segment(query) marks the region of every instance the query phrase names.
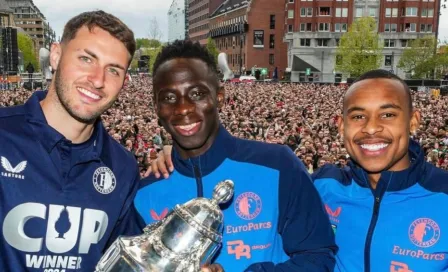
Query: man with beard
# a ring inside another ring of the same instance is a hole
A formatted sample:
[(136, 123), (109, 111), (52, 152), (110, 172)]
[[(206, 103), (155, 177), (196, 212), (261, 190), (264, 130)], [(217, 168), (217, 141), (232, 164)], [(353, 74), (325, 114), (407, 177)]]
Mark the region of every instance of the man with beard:
[[(161, 123), (167, 132), (172, 136), (174, 143), (173, 155), (174, 173), (166, 180), (147, 179), (143, 181), (135, 200), (136, 207), (147, 224), (159, 220), (175, 205), (197, 197), (211, 198), (213, 189), (219, 181), (229, 179), (235, 182), (235, 191), (233, 200), (229, 206), (223, 210), (225, 225), (223, 239), (223, 246), (215, 261), (223, 266), (226, 271), (332, 271), (334, 266), (334, 254), (336, 250), (334, 243), (332, 230), (320, 199), (304, 166), (288, 147), (245, 140), (231, 136), (219, 121), (218, 110), (225, 100), (224, 91), (218, 80), (215, 61), (205, 48), (190, 41), (176, 41), (162, 49), (155, 62), (153, 72), (154, 99), (156, 111)], [(216, 264), (210, 267), (214, 271), (223, 271)]]
[(25, 105), (0, 109), (0, 155), (1, 159), (0, 176), (0, 224), (2, 228), (0, 247), (0, 271), (93, 271), (96, 264), (109, 243), (114, 241), (118, 234), (136, 234), (142, 231), (133, 204), (139, 178), (137, 166), (134, 157), (108, 135), (99, 117), (113, 104), (124, 84), (126, 72), (136, 48), (133, 32), (115, 16), (101, 11), (83, 13), (73, 18), (66, 24), (61, 43), (51, 45), (50, 62), (55, 74), (47, 92), (35, 92)]

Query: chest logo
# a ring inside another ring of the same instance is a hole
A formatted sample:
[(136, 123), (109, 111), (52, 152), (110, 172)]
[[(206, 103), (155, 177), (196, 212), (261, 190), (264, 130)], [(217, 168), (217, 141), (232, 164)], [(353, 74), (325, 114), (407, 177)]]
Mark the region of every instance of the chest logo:
[(434, 220), (427, 218), (419, 218), (412, 222), (409, 228), (409, 237), (412, 243), (419, 247), (425, 248), (430, 247), (437, 243), (440, 237), (440, 228), (438, 224)]
[(237, 198), (234, 206), (236, 214), (241, 218), (247, 220), (252, 220), (256, 218), (260, 213), (262, 209), (262, 201), (260, 197), (256, 194), (252, 192), (246, 192), (241, 194), (237, 197)]
[(104, 194), (109, 194), (115, 189), (116, 185), (116, 179), (114, 174), (110, 168), (106, 167), (100, 167), (94, 172), (93, 179), (93, 184), (95, 188), (99, 193)]
[(19, 174), (24, 171), (27, 165), (27, 161), (23, 161), (14, 167), (12, 165), (7, 158), (6, 158), (2, 156), (0, 161), (2, 166), (5, 171), (4, 173), (2, 170), (1, 175), (5, 177), (9, 177), (19, 179), (24, 179), (24, 175)]

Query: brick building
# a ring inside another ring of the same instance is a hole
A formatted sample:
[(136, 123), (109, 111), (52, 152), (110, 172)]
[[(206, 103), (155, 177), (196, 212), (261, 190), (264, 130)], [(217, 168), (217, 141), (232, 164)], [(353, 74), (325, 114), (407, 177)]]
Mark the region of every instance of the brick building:
[[(369, 16), (376, 19), (381, 40), (384, 44), (382, 68), (392, 71), (402, 77), (406, 76), (404, 72), (397, 68), (400, 57), (404, 49), (409, 46), (409, 41), (427, 35), (435, 35), (438, 27), (439, 8), (440, 0), (418, 0), (414, 1), (392, 0), (345, 0), (327, 1), (305, 0), (285, 0), (286, 17), (285, 28), (285, 40), (288, 44), (288, 66), (291, 71), (291, 81), (308, 81), (315, 80), (327, 82), (333, 82), (341, 79), (341, 74), (335, 70), (335, 53), (340, 38), (354, 20), (364, 16)], [(311, 71), (311, 76), (306, 75), (307, 68)]]
[(284, 74), (287, 62), (287, 45), (283, 42), (284, 28), (284, 0), (254, 0), (250, 1), (242, 0), (227, 0), (218, 7), (210, 16), (210, 35), (214, 40), (219, 51), (227, 53), (229, 66), (235, 74), (246, 74), (251, 73), (253, 67), (261, 68), (265, 68), (268, 72), (265, 78), (271, 78), (276, 66), (278, 70), (278, 77), (281, 79)]

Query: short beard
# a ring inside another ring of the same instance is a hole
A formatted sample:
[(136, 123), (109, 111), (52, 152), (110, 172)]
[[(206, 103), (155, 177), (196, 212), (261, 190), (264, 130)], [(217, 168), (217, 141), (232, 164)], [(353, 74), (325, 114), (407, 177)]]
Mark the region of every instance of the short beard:
[(70, 99), (66, 95), (68, 94), (70, 87), (65, 84), (65, 80), (61, 74), (60, 69), (55, 70), (55, 86), (56, 92), (59, 102), (69, 115), (76, 120), (81, 123), (88, 124), (93, 124), (101, 115), (103, 113), (109, 109), (114, 103), (116, 99), (114, 99), (109, 103), (102, 108), (95, 112), (89, 116), (81, 116), (74, 111)]

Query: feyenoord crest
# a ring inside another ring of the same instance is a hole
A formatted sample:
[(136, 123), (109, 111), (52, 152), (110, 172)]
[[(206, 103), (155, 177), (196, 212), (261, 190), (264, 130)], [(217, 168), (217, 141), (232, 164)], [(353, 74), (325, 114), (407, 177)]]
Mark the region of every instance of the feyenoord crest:
[(93, 184), (95, 188), (99, 193), (104, 194), (108, 194), (112, 192), (115, 189), (116, 185), (116, 179), (114, 173), (107, 167), (99, 167), (95, 172), (93, 176)]

